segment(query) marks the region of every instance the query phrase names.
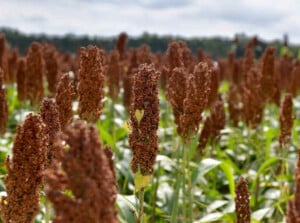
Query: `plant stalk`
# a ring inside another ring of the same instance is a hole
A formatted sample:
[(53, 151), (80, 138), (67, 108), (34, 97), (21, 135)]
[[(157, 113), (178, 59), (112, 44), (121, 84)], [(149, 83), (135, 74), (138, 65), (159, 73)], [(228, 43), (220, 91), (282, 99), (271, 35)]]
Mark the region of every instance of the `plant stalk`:
[(114, 146), (113, 150), (115, 151), (116, 148), (115, 147), (116, 140), (115, 127), (115, 113), (114, 102), (111, 98), (110, 111), (110, 116), (111, 114), (110, 122), (110, 132), (113, 138)]
[(139, 196), (139, 206), (137, 219), (136, 223), (142, 223), (143, 221), (143, 215), (144, 209), (143, 211), (144, 201), (144, 188), (140, 188), (142, 189), (138, 192)]
[(172, 212), (171, 219), (171, 223), (177, 223), (178, 221), (178, 204), (180, 188), (181, 187), (182, 175), (180, 168), (179, 169), (180, 163), (181, 152), (182, 147), (181, 146), (181, 139), (178, 144), (177, 151), (177, 162), (176, 160), (177, 165), (176, 172), (177, 170), (176, 179), (175, 190), (173, 202)]
[(186, 220), (186, 222), (192, 223), (193, 221), (193, 192), (192, 177), (190, 161), (190, 148), (189, 143), (185, 143), (183, 149), (184, 150), (183, 153), (184, 153), (183, 158), (184, 158), (183, 163), (184, 177), (185, 183), (183, 184), (184, 196), (187, 199), (183, 200), (185, 201), (184, 212), (184, 217)]
[[(156, 181), (154, 189), (152, 204), (152, 211), (151, 222), (155, 223), (156, 209), (157, 193), (157, 192), (159, 185), (159, 174), (157, 174)], [(160, 169), (160, 161), (158, 164), (158, 172)]]
[(45, 223), (50, 223), (51, 217), (51, 204), (46, 197), (45, 204)]

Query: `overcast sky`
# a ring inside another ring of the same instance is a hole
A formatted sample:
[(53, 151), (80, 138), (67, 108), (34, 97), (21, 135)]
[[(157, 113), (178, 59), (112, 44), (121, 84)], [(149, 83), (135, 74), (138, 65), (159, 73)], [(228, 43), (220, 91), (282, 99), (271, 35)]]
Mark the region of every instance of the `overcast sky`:
[(285, 32), (289, 35), (290, 42), (296, 43), (300, 43), (300, 0), (185, 0), (82, 0), (0, 0), (0, 26), (16, 28), (23, 32), (30, 33), (64, 34), (68, 33), (107, 36), (116, 35), (125, 30), (129, 35), (139, 35), (146, 31), (150, 33), (179, 35), (184, 37), (209, 36), (218, 36), (233, 37), (235, 33), (240, 33), (244, 32), (248, 35), (252, 35), (256, 34), (263, 39), (271, 40), (276, 38), (280, 40)]

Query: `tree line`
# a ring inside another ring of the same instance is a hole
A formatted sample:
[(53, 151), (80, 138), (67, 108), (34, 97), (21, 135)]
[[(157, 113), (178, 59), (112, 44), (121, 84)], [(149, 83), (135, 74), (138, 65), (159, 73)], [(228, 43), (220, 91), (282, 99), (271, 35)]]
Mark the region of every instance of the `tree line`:
[[(184, 40), (195, 55), (199, 48), (210, 55), (214, 58), (226, 57), (228, 52), (231, 50), (235, 51), (237, 57), (242, 57), (244, 54), (244, 50), (248, 40), (252, 38), (243, 34), (236, 35), (236, 38), (214, 37), (205, 37), (185, 38), (178, 36), (150, 34), (146, 32), (140, 36), (134, 37), (129, 35), (128, 44), (128, 48), (138, 47), (144, 44), (150, 45), (152, 52), (162, 52), (166, 51), (168, 44), (171, 40)], [(14, 29), (4, 27), (0, 29), (0, 33), (4, 34), (10, 46), (19, 48), (20, 53), (24, 54), (26, 50), (33, 41), (53, 43), (57, 48), (63, 51), (68, 51), (75, 54), (77, 50), (80, 46), (86, 46), (90, 44), (95, 45), (109, 51), (115, 48), (115, 46), (118, 36), (110, 37), (91, 36), (85, 35), (78, 36), (73, 34), (67, 34), (62, 36), (41, 34), (26, 34)], [(258, 43), (255, 50), (255, 54), (256, 58), (260, 57), (267, 45), (272, 45), (277, 49), (277, 53), (279, 53), (283, 46), (283, 41), (279, 40), (268, 42), (258, 38)], [(299, 45), (289, 45), (289, 51), (296, 57)]]

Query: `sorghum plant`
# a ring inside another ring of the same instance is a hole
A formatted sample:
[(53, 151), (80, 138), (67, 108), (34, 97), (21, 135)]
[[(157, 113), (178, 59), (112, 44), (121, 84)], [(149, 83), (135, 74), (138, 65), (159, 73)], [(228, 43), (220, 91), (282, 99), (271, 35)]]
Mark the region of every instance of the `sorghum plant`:
[(292, 117), (293, 109), (293, 105), (292, 96), (290, 93), (286, 93), (283, 101), (281, 105), (280, 116), (279, 118), (280, 122), (280, 130), (279, 141), (280, 147), (282, 147), (290, 141), (291, 136), (291, 132), (293, 124), (293, 115)]
[(4, 134), (6, 131), (6, 126), (8, 119), (8, 107), (7, 103), (6, 90), (4, 84), (4, 73), (2, 69), (0, 67), (0, 134)]
[(73, 81), (69, 74), (70, 73), (66, 73), (61, 76), (61, 77), (57, 85), (56, 93), (55, 100), (56, 98), (56, 103), (58, 107), (59, 115), (59, 119), (61, 128), (63, 131), (66, 127), (66, 126), (72, 122), (73, 116), (72, 105), (73, 99), (75, 95), (75, 91)]
[(261, 84), (261, 74), (258, 68), (252, 67), (248, 72), (246, 76), (245, 84), (243, 87), (242, 92), (243, 110), (242, 108), (243, 113), (242, 115), (244, 120), (247, 125), (253, 128), (254, 128), (259, 124), (261, 123), (263, 117), (263, 113), (265, 105)]
[(242, 108), (241, 104), (242, 100), (242, 96), (241, 96), (239, 88), (234, 83), (232, 86), (231, 84), (227, 97), (229, 114), (229, 118), (233, 125), (236, 126), (237, 126), (241, 116)]
[(112, 100), (116, 100), (118, 96), (120, 88), (120, 73), (119, 56), (118, 51), (115, 50), (111, 52), (107, 72), (106, 78), (107, 76), (107, 82), (109, 89), (109, 96), (110, 96)]
[(240, 177), (236, 185), (235, 193), (236, 193), (235, 201), (236, 219), (237, 219), (236, 222), (239, 223), (250, 223), (251, 215), (250, 204), (250, 200), (247, 183), (246, 182), (243, 178), (244, 177)]
[(53, 204), (56, 214), (53, 222), (58, 223), (70, 222), (71, 223), (80, 223), (84, 222), (99, 223), (105, 222), (110, 223), (114, 223), (118, 222), (117, 213), (115, 207), (115, 203), (117, 192), (116, 183), (111, 166), (111, 156), (106, 155), (105, 149), (103, 150), (98, 137), (98, 133), (95, 126), (85, 124), (81, 121), (76, 121), (66, 129), (66, 143), (69, 149), (61, 149), (61, 155), (45, 173), (45, 178), (46, 182), (45, 191), (48, 198)]
[(193, 74), (189, 75), (186, 81), (186, 94), (185, 98), (183, 102), (183, 114), (180, 118), (180, 122), (182, 122), (182, 127), (183, 127), (181, 135), (187, 138), (192, 134), (197, 132), (199, 127), (200, 122), (202, 119), (202, 113), (207, 105), (210, 92), (211, 71), (208, 66), (206, 62), (201, 62), (195, 66)]
[(58, 107), (54, 99), (50, 98), (44, 98), (40, 109), (41, 111), (41, 116), (46, 126), (46, 133), (48, 134), (49, 138), (49, 144), (47, 154), (47, 166), (52, 162), (53, 158), (55, 158), (59, 155), (55, 154), (55, 149), (53, 152), (53, 145), (56, 139), (59, 135), (61, 131), (61, 127), (60, 125)]
[(58, 60), (54, 46), (46, 45), (44, 51), (45, 70), (45, 72), (47, 79), (49, 92), (52, 94), (55, 94), (56, 90), (56, 85), (59, 78), (58, 79), (59, 71), (59, 67)]
[(120, 57), (120, 58), (122, 61), (125, 57), (126, 47), (128, 39), (128, 37), (126, 33), (121, 33), (118, 38), (116, 44), (116, 49), (118, 50)]
[(275, 92), (275, 88), (274, 87), (275, 83), (274, 78), (274, 68), (275, 52), (275, 48), (273, 47), (268, 47), (265, 51), (263, 57), (262, 56), (261, 69), (262, 76), (261, 83), (262, 87), (264, 90), (263, 89), (263, 94), (265, 101), (270, 101), (272, 98)]
[(123, 88), (124, 91), (123, 96), (123, 103), (127, 110), (128, 109), (129, 111), (130, 107), (132, 94), (133, 76), (136, 71), (138, 66), (137, 57), (137, 50), (135, 49), (133, 49), (129, 51), (130, 53), (130, 61), (128, 67), (125, 65), (123, 68), (123, 76), (122, 74)]
[(6, 45), (6, 40), (4, 35), (0, 34), (0, 67), (4, 72), (4, 80), (7, 81), (8, 77), (7, 78), (7, 74), (5, 74), (7, 71), (7, 55), (5, 54), (7, 54), (6, 50), (7, 52)]
[(17, 96), (19, 101), (22, 102), (27, 98), (26, 91), (26, 62), (25, 58), (20, 58), (18, 62), (18, 67), (16, 76), (17, 88)]
[(8, 56), (7, 62), (8, 68), (7, 72), (8, 72), (7, 76), (8, 78), (8, 82), (11, 83), (15, 82), (16, 78), (17, 66), (19, 56), (19, 52), (17, 48), (14, 48), (10, 53)]
[(298, 148), (298, 157), (295, 169), (294, 176), (294, 198), (289, 200), (287, 204), (286, 222), (289, 223), (300, 223), (300, 151)]
[(225, 128), (226, 121), (226, 117), (224, 105), (223, 101), (220, 99), (219, 99), (212, 105), (211, 110), (212, 128), (212, 137), (215, 138), (219, 137), (220, 133), (221, 130)]
[(199, 137), (198, 142), (197, 148), (199, 153), (202, 155), (204, 153), (204, 149), (207, 144), (208, 143), (211, 136), (212, 128), (212, 121), (210, 116), (207, 116), (205, 120)]
[(49, 138), (46, 131), (46, 126), (43, 122), (41, 117), (38, 115), (28, 114), (24, 123), (17, 127), (17, 132), (13, 147), (13, 158), (8, 157), (6, 162), (7, 168), (7, 174), (5, 178), (6, 192), (8, 196), (1, 198), (4, 200), (1, 204), (1, 215), (2, 219), (5, 223), (14, 222), (32, 223), (39, 210), (39, 195), (42, 184), (42, 177), (46, 162), (47, 149), (49, 141)]
[(28, 98), (30, 101), (31, 105), (35, 106), (39, 104), (43, 97), (44, 92), (43, 85), (43, 71), (42, 56), (41, 47), (39, 43), (35, 42), (31, 44), (31, 45), (28, 52), (26, 62), (26, 89), (28, 89), (27, 94)]
[(167, 82), (167, 90), (166, 95), (167, 93), (167, 98), (172, 108), (175, 121), (175, 123), (177, 126), (177, 132), (178, 134), (182, 134), (183, 130), (181, 119), (182, 114), (183, 116), (184, 108), (184, 100), (186, 96), (186, 84), (187, 75), (188, 75), (183, 67), (179, 67), (174, 69), (173, 70), (172, 74), (169, 78)]
[(131, 163), (131, 168), (134, 173), (140, 170), (142, 175), (147, 175), (153, 173), (153, 167), (156, 157), (158, 149), (158, 139), (157, 132), (159, 120), (159, 110), (158, 87), (159, 72), (156, 71), (153, 64), (143, 64), (139, 66), (138, 71), (135, 75), (132, 93), (132, 103), (130, 113), (130, 119), (132, 127), (132, 131), (129, 137), (129, 144), (133, 154), (133, 157)]
[(97, 47), (89, 45), (87, 49), (81, 47), (80, 56), (80, 66), (79, 70), (78, 77), (79, 82), (77, 87), (79, 104), (78, 105), (78, 113), (80, 118), (89, 122), (96, 122), (100, 117), (103, 106), (104, 91), (103, 88), (104, 83), (103, 64), (103, 56), (101, 51)]

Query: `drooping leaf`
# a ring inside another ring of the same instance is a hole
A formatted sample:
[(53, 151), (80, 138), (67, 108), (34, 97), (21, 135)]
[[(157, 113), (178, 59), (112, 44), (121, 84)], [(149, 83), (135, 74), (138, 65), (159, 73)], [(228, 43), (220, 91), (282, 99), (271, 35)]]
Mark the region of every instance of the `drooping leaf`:
[(205, 223), (217, 221), (221, 218), (222, 218), (222, 217), (224, 214), (220, 212), (214, 212), (216, 213), (211, 213), (206, 215), (199, 220), (197, 221), (194, 222), (196, 223)]
[(152, 176), (153, 175), (144, 175), (146, 176), (142, 175), (139, 171), (135, 173), (134, 178), (135, 188), (135, 192), (137, 192), (141, 190), (141, 189), (146, 187), (146, 186), (150, 184)]

